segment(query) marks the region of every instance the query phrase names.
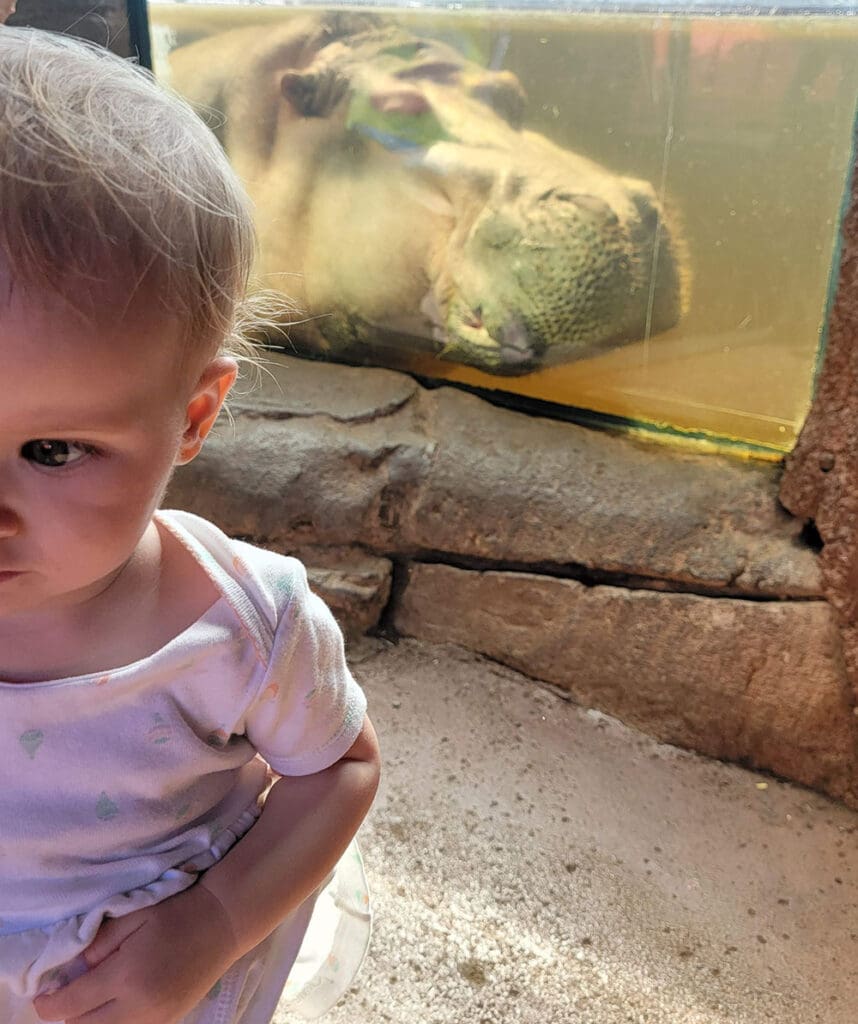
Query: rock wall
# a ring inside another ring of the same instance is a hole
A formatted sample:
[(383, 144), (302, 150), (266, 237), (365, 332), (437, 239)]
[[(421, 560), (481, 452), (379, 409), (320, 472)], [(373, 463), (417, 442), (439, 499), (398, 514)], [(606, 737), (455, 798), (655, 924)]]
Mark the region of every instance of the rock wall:
[(842, 229), (842, 252), (837, 292), (828, 327), (827, 347), (812, 408), (793, 454), (787, 460), (780, 492), (783, 504), (796, 516), (814, 523), (823, 546), (819, 558), (823, 593), (835, 612), (843, 640), (844, 655), (853, 696), (858, 690), (858, 342), (858, 185), (853, 178), (851, 200)]
[(854, 714), (835, 613), (826, 600), (818, 555), (806, 542), (801, 523), (778, 504), (779, 467), (680, 452), (569, 424), (511, 412), (449, 387), (427, 390), (402, 374), (273, 357), (261, 389), (232, 400), (233, 426), (224, 418), (196, 461), (176, 473), (165, 504), (204, 514), (230, 533), (304, 557), (315, 587), (332, 603), (350, 634), (372, 629), (464, 645), (569, 691), (577, 701), (607, 711), (667, 741), (773, 771), (858, 805)]

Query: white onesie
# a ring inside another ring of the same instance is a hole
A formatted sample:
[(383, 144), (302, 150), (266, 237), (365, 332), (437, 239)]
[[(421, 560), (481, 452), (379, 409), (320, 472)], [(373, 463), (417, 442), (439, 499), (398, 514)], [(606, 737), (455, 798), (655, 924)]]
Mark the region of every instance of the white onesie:
[[(156, 518), (184, 544), (214, 581), (222, 596), (199, 620), (148, 658), (109, 672), (40, 683), (0, 684), (0, 1016), (1, 1024), (37, 1024), (31, 998), (82, 973), (82, 954), (105, 917), (119, 917), (182, 891), (219, 860), (256, 820), (272, 768), (281, 775), (306, 775), (325, 769), (346, 754), (362, 727), (367, 701), (345, 664), (342, 636), (325, 604), (309, 591), (305, 570), (298, 561), (229, 538), (207, 521), (185, 512), (158, 512)], [(347, 989), (366, 951), (370, 926), (369, 900), (359, 854), (353, 843), (317, 899), (308, 901), (259, 947), (235, 964), (184, 1024), (268, 1024), (285, 983), (291, 1011), (310, 1020), (322, 1013)]]

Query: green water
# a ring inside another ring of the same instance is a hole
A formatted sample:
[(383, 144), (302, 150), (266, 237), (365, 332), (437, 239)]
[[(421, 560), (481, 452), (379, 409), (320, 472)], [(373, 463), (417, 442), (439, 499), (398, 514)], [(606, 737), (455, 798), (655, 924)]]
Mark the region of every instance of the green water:
[[(849, 166), (858, 81), (858, 28), (853, 19), (827, 17), (715, 17), (393, 10), (386, 14), (419, 35), (444, 39), (471, 59), (518, 76), (527, 94), (526, 126), (620, 174), (646, 179), (653, 185), (684, 239), (690, 283), (688, 311), (674, 329), (599, 357), (514, 378), (499, 378), (423, 356), (412, 359), (415, 371), (670, 428), (746, 443), (776, 453), (790, 448), (808, 410), (825, 317), (838, 227)], [(157, 59), (167, 46), (238, 25), (293, 16), (288, 10), (204, 5), (150, 4)]]

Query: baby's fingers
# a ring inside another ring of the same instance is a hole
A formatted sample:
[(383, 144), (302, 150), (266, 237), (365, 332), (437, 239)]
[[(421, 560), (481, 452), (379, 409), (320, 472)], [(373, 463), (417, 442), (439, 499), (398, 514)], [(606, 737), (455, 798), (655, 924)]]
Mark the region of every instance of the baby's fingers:
[(100, 972), (91, 972), (83, 975), (57, 991), (37, 996), (33, 1003), (34, 1008), (41, 1021), (65, 1021), (69, 1024), (75, 1024), (80, 1017), (87, 1024), (96, 1019), (90, 1016), (93, 1011), (97, 1011), (113, 1000), (111, 996), (106, 990)]
[(97, 966), (113, 953), (133, 934), (142, 926), (143, 921), (134, 913), (123, 917), (104, 921), (91, 944), (84, 950), (83, 955), (87, 966), (91, 970)]

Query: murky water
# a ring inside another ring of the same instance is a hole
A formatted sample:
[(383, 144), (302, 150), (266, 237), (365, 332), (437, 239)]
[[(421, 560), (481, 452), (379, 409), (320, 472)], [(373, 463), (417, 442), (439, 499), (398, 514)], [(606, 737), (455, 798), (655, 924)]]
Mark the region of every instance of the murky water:
[[(839, 221), (848, 172), (858, 84), (858, 27), (854, 19), (826, 17), (707, 17), (411, 10), (384, 13), (418, 35), (442, 40), (485, 67), (515, 73), (527, 94), (525, 126), (617, 173), (650, 181), (683, 245), (688, 309), (674, 328), (593, 358), (513, 377), (500, 377), (417, 353), (406, 361), (417, 372), (626, 418), (635, 422), (736, 440), (774, 451), (789, 450), (807, 412), (825, 317)], [(237, 25), (294, 17), (293, 11), (257, 7), (151, 3), (156, 65), (166, 48)]]

